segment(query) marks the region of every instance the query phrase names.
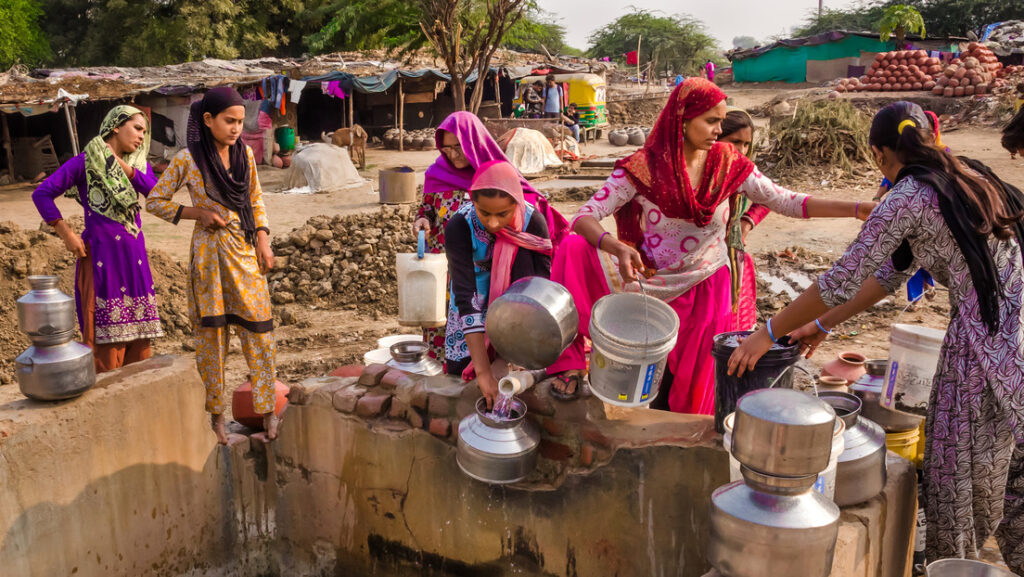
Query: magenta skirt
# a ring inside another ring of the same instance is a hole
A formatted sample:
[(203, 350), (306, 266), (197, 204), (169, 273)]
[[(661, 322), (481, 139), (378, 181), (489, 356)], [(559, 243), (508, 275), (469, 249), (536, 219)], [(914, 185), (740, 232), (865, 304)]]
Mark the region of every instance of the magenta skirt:
[[(734, 330), (736, 320), (731, 311), (730, 274), (729, 268), (724, 266), (708, 278), (668, 303), (676, 312), (681, 320), (677, 344), (668, 357), (666, 367), (674, 379), (668, 390), (668, 406), (675, 413), (714, 414), (714, 361), (711, 355), (714, 335)], [(556, 252), (552, 267), (551, 279), (565, 286), (573, 296), (579, 315), (579, 333), (576, 339), (547, 371), (552, 374), (573, 370), (586, 370), (584, 338), (589, 338), (590, 315), (595, 302), (610, 291), (597, 250), (582, 237), (574, 234), (567, 237)]]

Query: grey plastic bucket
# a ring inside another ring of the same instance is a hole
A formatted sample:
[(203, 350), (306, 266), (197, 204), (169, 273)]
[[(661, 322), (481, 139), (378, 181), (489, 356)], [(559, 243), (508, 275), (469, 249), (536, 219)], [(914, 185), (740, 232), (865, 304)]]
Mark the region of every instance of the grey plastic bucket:
[(667, 356), (676, 344), (680, 324), (678, 316), (670, 306), (655, 298), (633, 293), (614, 293), (601, 298), (594, 305), (591, 316), (590, 335), (593, 347), (590, 356), (590, 383), (592, 392), (603, 401), (610, 404), (629, 407), (645, 406), (657, 397), (660, 382), (663, 376)]

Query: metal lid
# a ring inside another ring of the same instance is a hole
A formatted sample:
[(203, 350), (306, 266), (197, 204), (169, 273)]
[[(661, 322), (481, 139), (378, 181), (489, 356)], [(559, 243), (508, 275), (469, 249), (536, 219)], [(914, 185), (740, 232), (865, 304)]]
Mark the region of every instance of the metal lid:
[(741, 463), (763, 474), (785, 476), (799, 476), (816, 474), (827, 468), (831, 452), (836, 414), (828, 404), (809, 394), (789, 389), (762, 389), (745, 394), (737, 404), (735, 423), (732, 440), (732, 454)]

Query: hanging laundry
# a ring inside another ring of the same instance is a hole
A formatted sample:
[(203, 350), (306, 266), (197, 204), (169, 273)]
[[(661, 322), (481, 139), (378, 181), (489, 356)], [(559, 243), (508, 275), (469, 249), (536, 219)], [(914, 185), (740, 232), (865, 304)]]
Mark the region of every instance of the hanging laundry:
[(296, 104), (300, 102), (301, 94), (307, 83), (306, 81), (294, 80), (290, 80), (288, 90), (291, 102)]
[(326, 93), (329, 95), (339, 99), (344, 99), (348, 96), (341, 87), (340, 81), (329, 81), (327, 85)]

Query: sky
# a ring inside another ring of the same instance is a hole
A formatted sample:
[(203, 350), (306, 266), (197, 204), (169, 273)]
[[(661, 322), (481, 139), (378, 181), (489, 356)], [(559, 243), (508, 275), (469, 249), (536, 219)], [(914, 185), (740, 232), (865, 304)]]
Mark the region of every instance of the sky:
[[(588, 45), (587, 37), (595, 30), (612, 21), (625, 12), (630, 5), (643, 9), (664, 14), (687, 14), (704, 22), (710, 34), (718, 40), (722, 49), (732, 49), (732, 39), (737, 36), (752, 36), (760, 40), (776, 35), (788, 35), (790, 28), (799, 24), (805, 19), (810, 10), (817, 11), (817, 0), (707, 0), (703, 1), (685, 0), (540, 0), (541, 7), (556, 16), (567, 31), (568, 45), (585, 50)], [(855, 0), (825, 0), (825, 6), (832, 9), (845, 8), (857, 4)]]

